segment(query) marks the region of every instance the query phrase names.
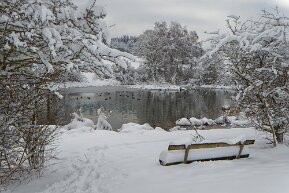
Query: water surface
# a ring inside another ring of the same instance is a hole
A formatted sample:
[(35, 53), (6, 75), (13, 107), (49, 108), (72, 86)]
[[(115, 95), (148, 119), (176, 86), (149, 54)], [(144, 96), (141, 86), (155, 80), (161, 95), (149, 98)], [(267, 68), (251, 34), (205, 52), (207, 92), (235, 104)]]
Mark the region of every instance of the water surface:
[(210, 118), (216, 118), (222, 114), (221, 107), (232, 103), (231, 98), (233, 94), (231, 91), (221, 90), (197, 89), (179, 92), (157, 91), (153, 91), (136, 89), (119, 86), (105, 86), (101, 87), (71, 88), (62, 90), (61, 92), (64, 97), (62, 100), (55, 100), (50, 105), (49, 120), (50, 124), (59, 124), (63, 125), (69, 123), (71, 119), (70, 114), (77, 111), (81, 108), (84, 116), (91, 119), (96, 123), (97, 121), (97, 109), (103, 107), (109, 115), (108, 121), (112, 126), (115, 131), (120, 128), (122, 124), (130, 122), (138, 123), (142, 124), (147, 123), (154, 127), (159, 126), (165, 129), (168, 129), (175, 126), (175, 121), (180, 118), (185, 117), (189, 118), (193, 116), (197, 118), (207, 117)]

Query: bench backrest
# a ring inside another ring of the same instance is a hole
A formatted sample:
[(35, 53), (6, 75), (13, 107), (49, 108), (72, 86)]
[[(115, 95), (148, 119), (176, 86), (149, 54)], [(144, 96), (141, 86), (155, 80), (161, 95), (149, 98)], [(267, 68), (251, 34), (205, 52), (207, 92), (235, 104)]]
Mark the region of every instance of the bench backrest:
[(188, 148), (191, 149), (196, 149), (209, 148), (226, 147), (235, 146), (246, 145), (250, 145), (254, 144), (255, 140), (247, 140), (242, 143), (243, 142), (239, 142), (235, 144), (230, 144), (222, 142), (218, 143), (208, 143), (196, 144), (192, 144), (187, 147), (187, 146), (183, 144), (184, 145), (169, 145), (168, 149), (169, 151), (174, 150), (184, 150)]
[(243, 142), (238, 142), (234, 144), (230, 144), (222, 142), (218, 143), (211, 143), (195, 144), (191, 144), (187, 146), (183, 144), (184, 145), (169, 145), (168, 149), (169, 151), (176, 150), (185, 150), (184, 161), (184, 163), (186, 163), (188, 158), (189, 151), (192, 149), (198, 149), (211, 148), (226, 147), (239, 146), (240, 148), (238, 155), (236, 157), (238, 160), (242, 154), (243, 149), (245, 145), (250, 145), (254, 144), (255, 140), (247, 140)]

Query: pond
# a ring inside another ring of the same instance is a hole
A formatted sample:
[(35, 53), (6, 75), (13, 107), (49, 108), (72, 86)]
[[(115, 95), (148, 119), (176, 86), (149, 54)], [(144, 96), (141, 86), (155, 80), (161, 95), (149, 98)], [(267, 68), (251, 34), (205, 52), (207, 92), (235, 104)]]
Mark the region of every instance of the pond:
[(81, 108), (84, 117), (91, 119), (97, 124), (97, 110), (102, 106), (109, 115), (108, 120), (115, 131), (120, 128), (122, 124), (130, 122), (139, 123), (139, 124), (148, 123), (154, 127), (158, 126), (167, 129), (171, 128), (175, 126), (175, 121), (180, 118), (185, 117), (189, 118), (193, 116), (197, 118), (201, 118), (205, 117), (214, 119), (221, 115), (222, 115), (221, 107), (225, 105), (230, 105), (232, 101), (233, 92), (224, 90), (196, 89), (188, 90), (180, 92), (156, 91), (136, 89), (119, 86), (105, 86), (101, 87), (71, 88), (62, 90), (61, 94), (65, 97), (61, 100), (55, 100), (50, 104), (49, 113), (49, 124), (59, 124), (63, 125), (69, 123), (71, 119), (70, 114), (77, 111)]

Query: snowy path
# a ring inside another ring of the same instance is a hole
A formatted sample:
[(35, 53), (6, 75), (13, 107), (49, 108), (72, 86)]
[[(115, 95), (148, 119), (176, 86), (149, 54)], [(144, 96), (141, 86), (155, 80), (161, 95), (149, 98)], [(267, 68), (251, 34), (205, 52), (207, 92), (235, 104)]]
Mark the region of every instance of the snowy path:
[(103, 167), (104, 161), (104, 153), (105, 148), (95, 149), (91, 150), (91, 154), (85, 154), (81, 157), (77, 157), (75, 160), (71, 160), (72, 164), (68, 166), (69, 174), (62, 178), (60, 182), (56, 182), (50, 185), (48, 189), (40, 192), (45, 193), (67, 192), (74, 193), (80, 192), (87, 193), (97, 192), (102, 193), (107, 193), (108, 191), (105, 182), (113, 181), (113, 176), (107, 175), (106, 174), (112, 171), (106, 170), (102, 170), (106, 167)]
[[(159, 153), (163, 150), (167, 148), (169, 142), (173, 140), (178, 140), (190, 137), (193, 131), (179, 131), (175, 132), (155, 131), (147, 131), (132, 133), (119, 133), (104, 131), (89, 131), (79, 130), (77, 131), (70, 131), (63, 134), (60, 142), (61, 162), (54, 166), (55, 172), (50, 173), (48, 172), (41, 178), (19, 186), (11, 190), (17, 193), (136, 193), (181, 193), (194, 192), (201, 193), (214, 192), (231, 193), (232, 191), (237, 193), (246, 191), (248, 193), (267, 193), (272, 192), (285, 193), (289, 193), (289, 185), (287, 182), (289, 178), (289, 148), (284, 146), (274, 149), (267, 149), (261, 148), (264, 144), (262, 140), (257, 141), (257, 143), (252, 149), (251, 158), (231, 161), (202, 162), (185, 165), (179, 165), (167, 167), (160, 166), (158, 162)], [(200, 131), (207, 139), (220, 139), (225, 137), (232, 138), (245, 133), (250, 137), (256, 137), (255, 131), (251, 129), (236, 129), (232, 130), (222, 130)]]

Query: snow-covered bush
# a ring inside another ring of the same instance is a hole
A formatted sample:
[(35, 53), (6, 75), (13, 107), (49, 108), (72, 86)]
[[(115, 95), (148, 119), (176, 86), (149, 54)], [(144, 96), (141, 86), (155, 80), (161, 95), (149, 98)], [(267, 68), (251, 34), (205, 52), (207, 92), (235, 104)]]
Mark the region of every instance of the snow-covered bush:
[(235, 125), (242, 126), (250, 125), (251, 121), (250, 120), (245, 114), (246, 113), (240, 112), (238, 116), (232, 116), (234, 115), (228, 116), (230, 115), (222, 116), (221, 116), (214, 120), (215, 123), (218, 124), (229, 124), (233, 126), (237, 126)]
[(81, 115), (79, 115), (76, 113), (72, 113), (71, 115), (73, 119), (71, 121), (66, 127), (69, 131), (70, 130), (81, 128), (83, 127), (94, 128), (94, 124), (93, 121), (87, 118), (85, 118)]
[(191, 124), (191, 122), (186, 118), (182, 118), (176, 121), (176, 125), (181, 126), (190, 126)]
[(98, 130), (112, 130), (112, 126), (108, 123), (107, 119), (107, 115), (104, 112), (103, 108), (99, 108), (97, 112), (98, 116), (98, 121), (96, 125), (95, 124), (95, 129)]
[(283, 134), (288, 130), (289, 122), (289, 86), (288, 82), (289, 70), (289, 18), (286, 17), (277, 10), (275, 14), (263, 11), (260, 18), (256, 20), (250, 20), (242, 22), (239, 17), (234, 16), (230, 16), (227, 21), (230, 32), (226, 34), (219, 34), (211, 38), (213, 44), (212, 49), (203, 56), (203, 58), (213, 58), (220, 54), (227, 60), (228, 65), (228, 69), (233, 76), (234, 81), (237, 85), (238, 91), (237, 99), (238, 105), (247, 115), (253, 118), (257, 127), (272, 133), (273, 137), (274, 145), (283, 141)]
[(199, 126), (203, 125), (203, 124), (202, 120), (198, 119), (194, 117), (192, 117), (188, 120), (190, 120), (192, 126)]
[(210, 119), (209, 119), (205, 117), (201, 119), (198, 119), (194, 117), (189, 118), (191, 119), (183, 118), (182, 118), (176, 121), (176, 125), (179, 126), (195, 126), (210, 125), (214, 125), (216, 124), (214, 120)]
[(204, 126), (205, 125), (215, 125), (216, 123), (215, 124), (214, 120), (206, 118), (206, 117), (202, 118), (201, 120)]
[(31, 170), (37, 170), (42, 168), (47, 160), (51, 159), (51, 157), (47, 157), (47, 152), (49, 152), (50, 156), (54, 154), (54, 149), (53, 144), (57, 136), (57, 127), (55, 126), (30, 125), (12, 126), (6, 127), (6, 128), (1, 125), (0, 136), (1, 136), (0, 147), (0, 156), (1, 160), (0, 171), (0, 184), (4, 184), (8, 182), (11, 178), (16, 179), (20, 177), (23, 172), (28, 172)]

